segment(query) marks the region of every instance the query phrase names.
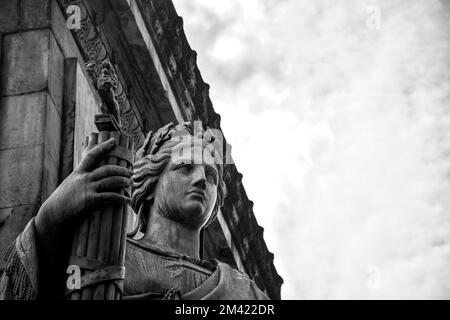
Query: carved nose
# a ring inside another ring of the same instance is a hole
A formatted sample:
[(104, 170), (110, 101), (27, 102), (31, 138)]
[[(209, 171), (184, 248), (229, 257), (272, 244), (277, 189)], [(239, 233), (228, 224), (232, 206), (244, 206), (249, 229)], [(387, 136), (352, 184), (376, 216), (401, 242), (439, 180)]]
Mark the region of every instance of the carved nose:
[(198, 167), (196, 167), (193, 172), (194, 177), (193, 181), (194, 179), (193, 185), (199, 188), (204, 189), (206, 188), (206, 178), (204, 170), (204, 168), (200, 166)]

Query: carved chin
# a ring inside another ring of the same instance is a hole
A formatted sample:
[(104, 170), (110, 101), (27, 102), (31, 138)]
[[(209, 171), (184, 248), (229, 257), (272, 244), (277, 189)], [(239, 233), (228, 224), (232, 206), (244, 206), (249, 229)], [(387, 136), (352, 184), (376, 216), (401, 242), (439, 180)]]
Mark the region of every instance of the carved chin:
[(188, 226), (192, 228), (197, 228), (203, 225), (207, 220), (207, 214), (205, 211), (205, 205), (203, 202), (196, 199), (187, 198), (182, 202), (181, 206), (171, 207), (165, 207), (165, 210), (161, 210), (162, 215), (170, 220), (175, 221), (183, 225)]
[(205, 219), (206, 214), (204, 204), (198, 201), (194, 200), (187, 200), (183, 202), (182, 207), (178, 211), (178, 212), (173, 214), (171, 218), (176, 221), (182, 224), (193, 228), (197, 228), (203, 225), (206, 220)]
[(201, 202), (190, 200), (191, 201), (186, 201), (183, 205), (183, 217), (186, 223), (189, 224), (197, 226), (197, 225), (201, 224), (204, 220), (205, 214), (205, 210), (204, 206)]

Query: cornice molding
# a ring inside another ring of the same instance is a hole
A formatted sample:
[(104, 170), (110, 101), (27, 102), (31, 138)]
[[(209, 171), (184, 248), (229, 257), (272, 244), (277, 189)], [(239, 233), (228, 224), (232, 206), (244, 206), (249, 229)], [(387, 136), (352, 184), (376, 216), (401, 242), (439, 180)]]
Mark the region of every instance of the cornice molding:
[[(61, 9), (66, 18), (68, 18), (66, 11), (67, 7), (71, 5), (75, 5), (79, 7), (81, 12), (81, 29), (72, 29), (72, 34), (86, 63), (85, 67), (95, 88), (97, 88), (97, 82), (101, 72), (101, 67), (105, 62), (109, 62), (117, 75), (123, 74), (115, 62), (114, 52), (108, 52), (104, 42), (97, 29), (98, 21), (96, 12), (90, 12), (89, 8), (83, 0), (58, 0)], [(122, 130), (131, 136), (135, 145), (138, 146), (142, 144), (144, 140), (144, 132), (138, 116), (131, 106), (129, 97), (125, 89), (125, 84), (122, 77), (118, 75), (114, 92), (115, 97), (119, 105), (120, 115), (122, 122)], [(127, 91), (131, 91), (130, 87)]]

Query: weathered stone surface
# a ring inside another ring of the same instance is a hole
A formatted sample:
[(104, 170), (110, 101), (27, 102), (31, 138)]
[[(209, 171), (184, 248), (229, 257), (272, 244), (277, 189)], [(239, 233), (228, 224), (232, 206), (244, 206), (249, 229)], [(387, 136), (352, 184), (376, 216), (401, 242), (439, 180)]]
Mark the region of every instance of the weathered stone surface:
[(3, 40), (3, 49), (4, 55), (3, 60), (1, 80), (1, 95), (15, 95), (44, 90), (47, 86), (49, 66), (49, 30), (35, 30), (26, 32), (13, 34), (5, 36)]
[(20, 6), (21, 10), (20, 29), (28, 29), (41, 28), (49, 26), (50, 22), (51, 14), (51, 0), (21, 0), (21, 4)]
[(64, 16), (56, 1), (57, 0), (52, 0), (52, 7), (51, 11), (52, 17), (51, 25), (54, 36), (57, 42), (60, 47), (65, 58), (77, 57), (80, 63), (84, 63), (80, 53), (77, 47), (70, 30), (66, 26), (66, 21)]
[(0, 226), (8, 219), (11, 214), (13, 210), (13, 208), (3, 208), (5, 209), (0, 209)]
[(48, 150), (52, 158), (56, 160), (59, 159), (60, 148), (61, 140), (61, 118), (52, 99), (47, 95), (46, 114), (45, 139), (46, 150)]
[(47, 87), (60, 115), (61, 113), (64, 68), (64, 58), (50, 30), (36, 30), (20, 33), (8, 35), (4, 37), (4, 52), (3, 65), (1, 81), (1, 95), (5, 96), (16, 95), (39, 91), (43, 90)]
[(19, 0), (0, 0), (0, 33), (4, 33), (11, 32), (17, 30), (19, 21)]
[(61, 148), (61, 118), (52, 100), (48, 95), (46, 113), (45, 140), (45, 148), (44, 169), (42, 189), (42, 201), (44, 201), (56, 188), (58, 184), (60, 152)]
[(49, 92), (54, 102), (55, 106), (60, 116), (62, 113), (62, 100), (63, 92), (64, 70), (64, 57), (52, 33), (50, 33), (49, 36), (50, 53), (49, 60), (49, 75), (48, 84)]
[(47, 97), (46, 91), (42, 91), (37, 93), (33, 93), (17, 96), (4, 97), (0, 98), (0, 149), (13, 148), (36, 145), (44, 143), (44, 129), (45, 109)]
[(1, 73), (2, 65), (3, 49), (2, 51), (3, 45), (3, 36), (0, 32), (0, 91), (1, 89)]
[(28, 222), (36, 213), (37, 205), (26, 205), (22, 206), (18, 206), (9, 208), (4, 208), (0, 209), (0, 216), (4, 215), (8, 217), (0, 226), (0, 268), (2, 268), (4, 263), (3, 258), (5, 254), (8, 247), (20, 233), (24, 228)]
[(4, 208), (22, 205), (34, 204), (40, 195), (42, 179), (43, 155), (44, 150), (42, 145), (38, 145), (31, 147), (24, 147), (12, 149), (8, 149), (0, 151), (0, 184), (0, 208)]
[(100, 114), (100, 101), (98, 95), (96, 95), (92, 86), (81, 69), (80, 65), (77, 66), (76, 83), (77, 90), (76, 95), (75, 118), (74, 152), (74, 168), (76, 168), (81, 160), (82, 151), (83, 149), (82, 144), (86, 136), (90, 135), (91, 132), (96, 132), (97, 130), (93, 120), (96, 114)]
[(46, 152), (45, 155), (43, 177), (41, 198), (42, 202), (46, 200), (57, 187), (59, 180), (59, 161), (52, 158), (48, 152)]
[(69, 58), (65, 60), (64, 70), (65, 69), (64, 87), (63, 98), (61, 137), (60, 166), (60, 173), (59, 177), (60, 181), (64, 180), (73, 170), (74, 148), (75, 118), (76, 96), (76, 75), (78, 63), (76, 58)]
[[(7, 153), (0, 155), (0, 163), (4, 169), (0, 173), (2, 186), (2, 194), (0, 198), (0, 206), (8, 206), (20, 203), (29, 204), (39, 194), (40, 184), (38, 180), (33, 183), (32, 179), (38, 179), (43, 172), (42, 194), (45, 199), (56, 187), (58, 182), (59, 159), (61, 140), (61, 118), (54, 104), (46, 90), (36, 93), (1, 98), (0, 111), (1, 126), (0, 131), (0, 149)], [(14, 175), (23, 176), (24, 189), (17, 185), (21, 181), (14, 182)], [(8, 190), (12, 183), (14, 189)], [(32, 198), (27, 197), (31, 191)], [(27, 176), (27, 170), (32, 172)], [(9, 159), (13, 163), (7, 163)], [(27, 156), (27, 152), (32, 153)]]

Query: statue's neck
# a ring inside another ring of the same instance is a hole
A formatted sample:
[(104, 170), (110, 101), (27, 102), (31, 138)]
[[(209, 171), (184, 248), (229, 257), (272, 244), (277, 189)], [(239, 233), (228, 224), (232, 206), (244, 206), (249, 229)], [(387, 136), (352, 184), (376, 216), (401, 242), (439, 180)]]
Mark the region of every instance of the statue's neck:
[(145, 243), (158, 245), (180, 254), (184, 254), (193, 258), (199, 258), (199, 230), (190, 229), (177, 222), (160, 215), (158, 211), (154, 209), (157, 206), (153, 206), (147, 225), (146, 231), (141, 241)]

